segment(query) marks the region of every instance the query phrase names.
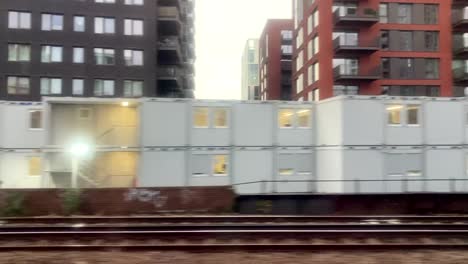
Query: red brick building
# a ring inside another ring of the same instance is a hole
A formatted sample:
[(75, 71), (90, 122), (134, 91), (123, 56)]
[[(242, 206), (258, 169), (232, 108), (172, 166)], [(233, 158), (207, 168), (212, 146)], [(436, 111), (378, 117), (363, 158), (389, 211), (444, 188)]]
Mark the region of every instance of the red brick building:
[(293, 32), (293, 20), (289, 19), (270, 19), (267, 22), (261, 35), (259, 44), (260, 62), (259, 70), (260, 74), (261, 100), (291, 100), (292, 92), (292, 86), (291, 79), (292, 71), (291, 62), (293, 50), (292, 46)]
[(343, 94), (379, 95), (383, 94), (413, 96), (454, 96), (463, 95), (463, 90), (467, 83), (468, 36), (463, 33), (468, 32), (468, 1), (446, 0), (348, 0), (344, 1), (332, 0), (294, 0), (293, 100), (317, 100)]

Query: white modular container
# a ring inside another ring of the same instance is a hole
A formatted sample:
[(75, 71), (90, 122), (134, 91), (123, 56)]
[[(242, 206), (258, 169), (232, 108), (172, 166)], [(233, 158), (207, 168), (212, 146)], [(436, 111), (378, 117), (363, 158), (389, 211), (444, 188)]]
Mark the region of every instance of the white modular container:
[(426, 148), (425, 177), (428, 181), (425, 186), (424, 190), (430, 192), (468, 192), (467, 161), (467, 150), (459, 146), (455, 147), (430, 147)]
[(139, 170), (137, 184), (140, 187), (175, 187), (186, 186), (188, 185), (187, 172), (187, 150), (183, 149), (148, 148), (144, 148), (140, 154), (141, 156), (139, 166)]
[(439, 98), (427, 101), (424, 106), (424, 122), (423, 124), (425, 136), (425, 144), (432, 145), (460, 145), (468, 142), (465, 135), (467, 134), (466, 126), (467, 122), (465, 113), (464, 102), (458, 99), (446, 98)]
[(247, 147), (252, 146), (272, 146), (274, 141), (273, 134), (276, 127), (276, 123), (274, 111), (275, 107), (272, 103), (260, 102), (246, 102), (242, 101), (233, 106), (233, 126), (232, 130), (234, 134), (233, 137), (233, 142), (235, 146), (243, 146)]
[(247, 194), (268, 193), (273, 191), (273, 185), (272, 181), (274, 180), (274, 170), (273, 163), (275, 155), (275, 151), (270, 147), (239, 147), (234, 150), (233, 162), (233, 171), (232, 182), (237, 193)]
[(7, 151), (0, 153), (0, 174), (1, 188), (39, 188), (43, 187), (43, 175), (38, 173), (38, 175), (30, 175), (29, 166), (30, 159), (34, 157), (42, 157), (42, 154), (37, 152), (36, 150), (19, 150), (15, 151)]

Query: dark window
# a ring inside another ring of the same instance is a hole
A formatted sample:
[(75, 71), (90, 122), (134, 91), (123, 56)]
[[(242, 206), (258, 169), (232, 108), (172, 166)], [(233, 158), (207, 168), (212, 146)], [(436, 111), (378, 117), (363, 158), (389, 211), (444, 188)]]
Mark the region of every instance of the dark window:
[(427, 4), (425, 5), (424, 6), (424, 23), (427, 24), (438, 24), (438, 5), (432, 4)]
[(411, 31), (400, 31), (400, 50), (405, 51), (409, 51), (413, 50), (413, 32)]
[(439, 47), (439, 33), (437, 32), (429, 31), (425, 31), (425, 50), (428, 51), (438, 51)]
[(382, 77), (385, 78), (390, 78), (390, 59), (388, 58), (382, 58)]
[(390, 49), (389, 48), (389, 31), (385, 30), (383, 31), (381, 31), (381, 49), (386, 50)]
[(412, 58), (404, 58), (400, 59), (400, 77), (406, 79), (415, 77), (414, 76), (414, 59)]
[(398, 7), (398, 23), (405, 24), (411, 24), (412, 22), (412, 5), (410, 4), (399, 4)]
[(439, 77), (439, 59), (425, 59), (425, 77), (429, 79), (438, 79)]

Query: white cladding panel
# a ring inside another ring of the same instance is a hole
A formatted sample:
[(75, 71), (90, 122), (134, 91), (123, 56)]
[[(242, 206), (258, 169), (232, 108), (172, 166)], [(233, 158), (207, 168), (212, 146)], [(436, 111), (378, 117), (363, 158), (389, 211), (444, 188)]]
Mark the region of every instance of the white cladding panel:
[[(233, 169), (234, 173), (232, 180), (233, 184), (261, 181), (269, 181), (273, 180), (273, 150), (236, 150), (234, 153), (234, 165)], [(257, 193), (272, 192), (272, 183), (254, 183), (256, 184), (241, 185), (235, 186), (236, 192), (244, 194), (253, 193)]]
[(277, 122), (274, 117), (275, 108), (273, 104), (268, 104), (240, 103), (233, 106), (233, 122), (234, 144), (238, 146), (269, 146), (273, 145), (273, 131), (277, 126)]
[(3, 122), (2, 126), (5, 128), (0, 133), (3, 138), (3, 148), (39, 148), (43, 146), (45, 138), (44, 129), (30, 129), (30, 110), (42, 110), (44, 106), (38, 105), (16, 105), (3, 105), (3, 118), (0, 122)]
[(424, 110), (425, 124), (422, 125), (425, 126), (426, 138), (426, 144), (442, 145), (463, 144), (464, 140), (464, 130), (465, 126), (464, 107), (461, 102), (441, 101), (430, 101), (425, 104)]
[(373, 181), (376, 180), (384, 180), (383, 173), (383, 158), (381, 150), (373, 149), (347, 149), (343, 151), (343, 179), (352, 182), (344, 182), (344, 191), (347, 193), (379, 193), (385, 191), (384, 182), (380, 181)]
[(426, 161), (425, 165), (426, 179), (438, 179), (440, 180), (447, 179), (447, 181), (427, 181), (425, 191), (434, 192), (441, 192), (468, 191), (468, 181), (450, 181), (450, 179), (468, 179), (465, 170), (465, 157), (466, 153), (464, 149), (428, 149), (426, 152)]
[(383, 142), (383, 137), (384, 129), (383, 129), (385, 113), (384, 108), (381, 101), (371, 100), (360, 100), (355, 99), (351, 100), (343, 100), (343, 107), (344, 108), (342, 121), (343, 123), (343, 145), (381, 145)]
[[(316, 191), (316, 183), (311, 181), (316, 179), (315, 166), (315, 158), (313, 152), (306, 150), (301, 151), (299, 150), (279, 150), (277, 156), (276, 162), (277, 166), (276, 175), (278, 181), (275, 185), (275, 191), (282, 193), (297, 193), (312, 192)], [(293, 169), (292, 174), (281, 174), (280, 169)]]
[(4, 153), (0, 154), (0, 174), (1, 188), (41, 188), (42, 179), (42, 175), (29, 175), (29, 158), (34, 157), (41, 157), (41, 154), (31, 152), (29, 153)]
[(316, 125), (317, 141), (317, 145), (330, 145), (334, 146), (343, 144), (343, 130), (344, 132), (342, 117), (343, 119), (343, 102), (340, 100), (331, 100), (329, 101), (322, 102), (317, 105)]
[[(316, 158), (317, 169), (317, 179), (322, 181), (325, 180), (339, 181), (344, 179), (343, 174), (343, 150), (338, 148), (328, 149), (321, 148), (316, 151), (317, 160)], [(342, 182), (319, 182), (317, 187), (317, 191), (323, 193), (340, 193), (344, 191)]]
[(141, 137), (142, 139), (141, 146), (183, 146), (187, 144), (188, 122), (188, 113), (187, 108), (188, 106), (186, 102), (168, 102), (159, 101), (155, 102), (143, 102), (141, 108)]
[(139, 176), (138, 181), (138, 186), (143, 187), (165, 187), (186, 186), (186, 157), (185, 151), (143, 151), (141, 154)]

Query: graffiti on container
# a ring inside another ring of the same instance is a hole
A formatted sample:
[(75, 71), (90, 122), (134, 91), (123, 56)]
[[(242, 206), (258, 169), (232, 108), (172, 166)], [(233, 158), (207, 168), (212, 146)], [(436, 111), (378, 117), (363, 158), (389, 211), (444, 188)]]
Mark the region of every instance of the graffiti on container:
[(130, 189), (125, 195), (125, 200), (129, 202), (132, 201), (136, 201), (146, 203), (152, 203), (156, 208), (160, 208), (166, 205), (168, 198), (167, 196), (163, 195), (162, 195), (160, 191), (156, 191), (145, 189)]

